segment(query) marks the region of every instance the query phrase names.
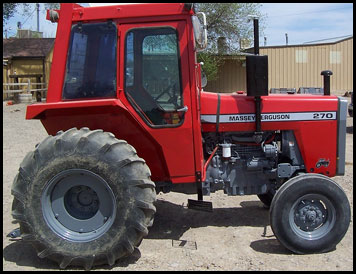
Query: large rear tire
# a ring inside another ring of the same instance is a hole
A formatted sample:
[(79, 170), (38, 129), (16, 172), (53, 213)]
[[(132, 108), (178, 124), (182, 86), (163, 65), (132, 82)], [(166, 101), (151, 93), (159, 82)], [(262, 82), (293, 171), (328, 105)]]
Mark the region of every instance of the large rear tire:
[(64, 131), (59, 131), (56, 136), (49, 136), (25, 157), (14, 180), (12, 191), (14, 198), (12, 209), (12, 217), (20, 223), (21, 235), (24, 241), (31, 242), (40, 258), (48, 258), (57, 262), (61, 268), (65, 268), (69, 265), (78, 265), (88, 269), (95, 265), (106, 264), (113, 265), (116, 260), (132, 253), (148, 233), (148, 227), (152, 225), (155, 211), (154, 201), (156, 200), (155, 184), (150, 180), (150, 172), (144, 160), (138, 157), (134, 148), (125, 141), (116, 139), (113, 134), (99, 130), (92, 131), (87, 128), (78, 129), (74, 128)]
[(288, 249), (298, 254), (315, 253), (327, 252), (333, 250), (345, 235), (349, 226), (351, 213), (349, 203), (346, 195), (339, 185), (329, 178), (323, 175), (317, 174), (304, 174), (292, 178), (280, 187), (272, 201), (270, 209), (270, 221), (272, 230), (279, 241)]

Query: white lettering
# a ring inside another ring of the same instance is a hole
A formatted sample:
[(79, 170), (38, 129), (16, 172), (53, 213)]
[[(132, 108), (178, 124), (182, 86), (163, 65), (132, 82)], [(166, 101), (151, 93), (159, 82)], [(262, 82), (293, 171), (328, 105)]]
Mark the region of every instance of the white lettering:
[[(327, 120), (336, 120), (336, 112), (294, 112), (290, 113), (265, 113), (261, 114), (261, 121), (265, 122), (276, 121), (304, 121)], [(232, 123), (251, 122), (255, 122), (255, 114), (223, 114), (219, 116), (219, 123)], [(216, 123), (216, 115), (201, 115), (201, 123)]]

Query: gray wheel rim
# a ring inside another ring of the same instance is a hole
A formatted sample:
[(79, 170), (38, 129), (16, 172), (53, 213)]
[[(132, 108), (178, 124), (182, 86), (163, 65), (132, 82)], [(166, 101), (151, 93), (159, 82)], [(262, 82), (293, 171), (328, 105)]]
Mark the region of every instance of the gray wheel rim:
[(106, 233), (113, 223), (116, 215), (116, 201), (112, 190), (106, 181), (98, 175), (90, 171), (82, 169), (70, 169), (61, 172), (51, 179), (47, 184), (41, 197), (42, 210), (45, 221), (52, 231), (62, 238), (74, 242), (86, 242), (94, 240)]
[(336, 217), (336, 211), (334, 206), (329, 199), (322, 195), (318, 194), (307, 194), (298, 199), (293, 205), (290, 211), (289, 216), (289, 223), (293, 232), (303, 239), (308, 240), (317, 240), (323, 237), (329, 233), (335, 225)]

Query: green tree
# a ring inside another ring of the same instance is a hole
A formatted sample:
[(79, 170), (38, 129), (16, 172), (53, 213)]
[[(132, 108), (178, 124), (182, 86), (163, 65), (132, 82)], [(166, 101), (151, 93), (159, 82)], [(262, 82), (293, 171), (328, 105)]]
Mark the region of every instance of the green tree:
[(29, 15), (32, 10), (31, 7), (31, 3), (3, 3), (3, 24), (6, 24), (10, 18), (14, 16), (15, 13), (19, 10), (21, 10), (23, 16)]
[(60, 3), (44, 3), (44, 6), (45, 10), (54, 9), (60, 9)]
[[(8, 30), (7, 25), (9, 20), (18, 12), (25, 18), (27, 18), (33, 15), (36, 9), (36, 3), (3, 3), (3, 34)], [(45, 13), (47, 9), (59, 9), (61, 4), (57, 3), (43, 3), (44, 5), (44, 10), (42, 7), (41, 11), (43, 15)]]
[[(15, 13), (19, 10), (21, 11), (23, 16), (28, 16), (32, 13), (36, 6), (36, 4), (34, 3), (3, 3), (3, 24), (6, 24), (11, 17), (13, 17)], [(60, 5), (59, 3), (44, 3), (44, 8), (45, 10), (50, 9), (59, 9)]]
[(263, 33), (265, 15), (263, 15), (260, 11), (261, 4), (257, 3), (197, 3), (195, 6), (197, 12), (201, 11), (205, 13), (207, 18), (208, 44), (208, 49), (217, 49), (212, 46), (216, 45), (218, 37), (225, 37), (229, 48), (230, 52), (237, 52), (240, 48), (240, 39), (247, 39), (251, 41), (253, 40), (253, 25), (252, 21), (248, 21), (249, 15), (258, 16), (259, 18), (259, 25), (260, 33)]
[(18, 4), (16, 3), (3, 3), (3, 24), (9, 20), (14, 14), (16, 10), (16, 8)]
[(224, 61), (221, 57), (210, 50), (206, 50), (198, 53), (197, 58), (199, 63), (202, 62), (203, 64), (202, 69), (204, 72), (206, 76), (208, 81), (212, 81), (217, 80), (218, 76), (218, 70), (221, 65), (223, 65)]
[(3, 3), (3, 36), (9, 30), (7, 26), (8, 22), (10, 19), (10, 18), (14, 16), (14, 14), (18, 12), (18, 10), (21, 10), (23, 16), (30, 14), (30, 3)]
[(203, 69), (207, 76), (208, 81), (217, 79), (218, 68), (224, 63), (222, 58), (218, 53), (218, 47), (217, 42), (219, 37), (225, 37), (228, 50), (231, 53), (237, 53), (240, 49), (240, 41), (243, 40), (248, 42), (251, 47), (253, 39), (253, 22), (248, 20), (250, 15), (257, 16), (259, 17), (259, 25), (260, 33), (263, 33), (265, 16), (260, 11), (261, 4), (255, 3), (196, 3), (195, 8), (196, 12), (203, 12), (206, 14), (208, 39), (208, 45), (206, 50), (198, 53), (198, 62), (204, 62)]

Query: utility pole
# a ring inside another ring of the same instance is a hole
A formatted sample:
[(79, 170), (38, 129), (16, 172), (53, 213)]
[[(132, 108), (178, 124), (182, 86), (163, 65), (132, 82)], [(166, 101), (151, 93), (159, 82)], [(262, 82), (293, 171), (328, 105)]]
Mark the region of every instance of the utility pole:
[(12, 30), (12, 28), (10, 27), (5, 29), (4, 28), (5, 34), (5, 38), (8, 39), (8, 31)]
[(36, 3), (37, 11), (37, 32), (39, 32), (39, 5), (40, 7), (39, 3)]

